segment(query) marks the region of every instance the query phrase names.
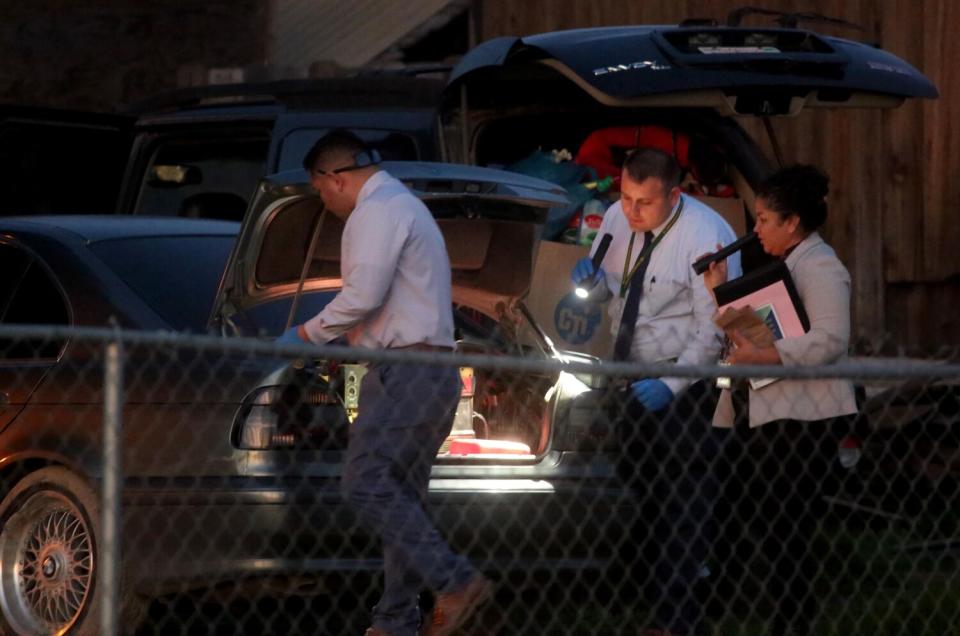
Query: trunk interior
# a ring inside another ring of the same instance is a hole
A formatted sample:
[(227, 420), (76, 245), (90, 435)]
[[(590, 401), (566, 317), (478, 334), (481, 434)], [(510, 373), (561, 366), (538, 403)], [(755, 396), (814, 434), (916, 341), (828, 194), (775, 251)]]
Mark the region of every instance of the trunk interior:
[[(433, 213), (444, 236), (451, 262), (456, 336), (460, 353), (545, 357), (550, 354), (516, 304), (529, 288), (541, 225), (530, 220), (535, 216), (519, 202), (437, 195), (424, 200)], [(557, 378), (534, 374), (461, 368), (463, 387), (452, 432), (440, 450), (439, 459), (451, 461), (513, 462), (534, 460), (548, 450), (552, 404), (544, 399)], [(315, 372), (300, 371), (289, 374), (280, 429), (314, 448), (336, 448), (345, 445), (347, 426), (363, 407), (358, 402), (360, 383), (366, 370), (362, 365), (342, 363), (333, 366), (321, 360)], [(275, 295), (274, 288), (298, 283), (320, 214), (318, 199), (302, 198), (281, 206), (270, 216), (257, 256), (252, 297), (263, 296), (252, 304), (268, 304)], [(322, 221), (306, 271), (302, 303), (309, 304), (312, 293), (339, 284), (342, 222), (329, 213)]]
[[(581, 212), (595, 199), (607, 207), (618, 198), (619, 168), (628, 151), (638, 146), (657, 147), (675, 156), (683, 169), (684, 179), (682, 186), (686, 193), (703, 199), (726, 218), (738, 235), (751, 228), (753, 221), (753, 188), (770, 170), (761, 150), (739, 125), (707, 108), (613, 108), (598, 104), (569, 107), (542, 104), (506, 109), (467, 110), (466, 122), (462, 116), (464, 110), (452, 110), (445, 123), (444, 133), (450, 156), (459, 156), (478, 165), (515, 171), (552, 181), (566, 188), (571, 202), (568, 208), (551, 212), (544, 234), (546, 241), (575, 242), (566, 232), (579, 221)], [(765, 262), (761, 248), (743, 253), (745, 266), (752, 267)], [(610, 191), (596, 185), (606, 176), (616, 181)]]

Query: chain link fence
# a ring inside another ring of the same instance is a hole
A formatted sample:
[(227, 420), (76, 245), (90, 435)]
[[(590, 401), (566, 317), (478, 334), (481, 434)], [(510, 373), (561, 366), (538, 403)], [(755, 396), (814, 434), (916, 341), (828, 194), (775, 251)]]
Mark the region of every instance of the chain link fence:
[[(692, 634), (954, 634), (960, 615), (960, 513), (958, 509), (960, 366), (944, 361), (866, 360), (825, 368), (677, 367), (563, 359), (285, 346), (263, 341), (85, 329), (5, 327), (0, 332), (2, 502), (0, 506), (0, 600), (3, 634), (363, 634), (382, 590), (381, 543), (342, 496), (341, 477), (352, 425), (365, 406), (360, 391), (387, 369), (403, 369), (418, 396), (432, 393), (412, 369), (427, 366), (458, 369), (462, 385), (452, 426), (433, 462), (427, 507), (441, 534), (495, 583), (495, 593), (462, 632), (473, 634), (636, 634), (644, 627), (700, 615)], [(741, 419), (733, 429), (711, 427), (719, 377), (731, 378), (735, 388), (748, 378), (767, 377), (781, 383), (845, 377), (856, 386), (859, 415), (811, 424), (777, 422), (750, 429), (732, 398)], [(629, 380), (665, 375), (693, 382), (663, 413), (645, 414), (630, 397)], [(426, 590), (420, 601), (425, 617), (434, 599)]]

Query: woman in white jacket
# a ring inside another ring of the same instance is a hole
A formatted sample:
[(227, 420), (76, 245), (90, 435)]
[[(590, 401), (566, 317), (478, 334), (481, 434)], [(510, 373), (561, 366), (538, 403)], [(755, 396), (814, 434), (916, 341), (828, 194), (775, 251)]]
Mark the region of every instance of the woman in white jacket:
[[(852, 383), (843, 379), (781, 379), (757, 389), (723, 390), (714, 417), (714, 425), (735, 428), (725, 454), (728, 473), (722, 489), (731, 509), (722, 518), (724, 542), (717, 546), (730, 571), (742, 568), (758, 546), (770, 566), (759, 582), (776, 607), (772, 634), (808, 635), (818, 610), (812, 584), (823, 555), (812, 543), (817, 524), (824, 513), (823, 494), (835, 487), (839, 442), (857, 410)], [(764, 181), (756, 191), (756, 232), (766, 254), (784, 259), (809, 319), (809, 330), (800, 337), (786, 337), (760, 348), (737, 332), (727, 333), (733, 345), (726, 361), (732, 364), (807, 366), (834, 363), (846, 357), (850, 333), (850, 277), (845, 267), (816, 231), (826, 221), (828, 178), (813, 166), (796, 165), (780, 170)], [(713, 264), (703, 277), (709, 290), (726, 281), (726, 265), (723, 261)]]

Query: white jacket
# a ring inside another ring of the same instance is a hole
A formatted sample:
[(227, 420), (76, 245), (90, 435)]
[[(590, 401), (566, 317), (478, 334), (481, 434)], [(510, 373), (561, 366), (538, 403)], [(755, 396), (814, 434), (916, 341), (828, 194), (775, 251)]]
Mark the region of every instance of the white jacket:
[[(833, 250), (815, 231), (802, 241), (785, 260), (810, 321), (810, 329), (804, 336), (779, 339), (774, 343), (785, 367), (833, 364), (846, 358), (850, 335), (850, 275)], [(781, 379), (757, 390), (749, 389), (749, 425), (755, 427), (774, 420), (787, 419), (810, 421), (857, 413), (853, 384), (847, 379)], [(714, 426), (729, 427), (733, 425), (734, 415), (730, 391), (723, 390), (713, 418)]]

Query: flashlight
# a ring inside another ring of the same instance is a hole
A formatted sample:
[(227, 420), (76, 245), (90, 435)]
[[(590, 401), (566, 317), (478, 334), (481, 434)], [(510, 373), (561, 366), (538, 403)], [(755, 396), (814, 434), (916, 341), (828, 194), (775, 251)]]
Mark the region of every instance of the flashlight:
[(705, 272), (713, 262), (723, 260), (749, 243), (757, 239), (757, 235), (753, 232), (749, 232), (728, 245), (713, 253), (707, 255), (699, 259), (692, 264), (693, 271), (699, 275)]
[(603, 260), (612, 240), (612, 235), (609, 233), (604, 233), (591, 260), (592, 272), (590, 286), (585, 286), (586, 281), (581, 282), (576, 288), (574, 292), (577, 297), (581, 299), (585, 299), (589, 296), (590, 290), (595, 283), (591, 280), (596, 274)]

